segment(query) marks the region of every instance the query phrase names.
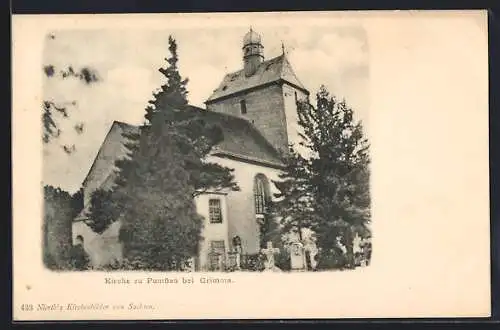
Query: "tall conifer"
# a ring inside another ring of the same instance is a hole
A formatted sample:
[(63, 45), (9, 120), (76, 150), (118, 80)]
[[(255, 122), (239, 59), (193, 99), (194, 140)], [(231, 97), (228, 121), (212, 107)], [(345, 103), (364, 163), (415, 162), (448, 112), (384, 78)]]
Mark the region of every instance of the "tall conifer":
[[(353, 111), (346, 103), (335, 98), (322, 86), (316, 96), (316, 106), (311, 105), (307, 102), (298, 102), (297, 108), (302, 141), (299, 145), (307, 150), (307, 154), (297, 152), (298, 148), (293, 147), (287, 160), (287, 168), (275, 184), (280, 192), (277, 194), (278, 200), (274, 206), (275, 211), (281, 218), (285, 230), (298, 232), (300, 236), (303, 228), (308, 228), (314, 231), (319, 252), (320, 265), (345, 263), (346, 267), (352, 267), (354, 262), (353, 242), (356, 235), (363, 237), (369, 237), (370, 210), (368, 141), (363, 135), (362, 123), (354, 121)], [(343, 262), (330, 259), (343, 259)]]
[(178, 59), (176, 41), (170, 36), (169, 47), (171, 57), (167, 59), (168, 66), (159, 70), (168, 80), (150, 101), (145, 114), (146, 123), (141, 127), (139, 132), (124, 132), (128, 156), (116, 162), (119, 172), (114, 198), (119, 201), (122, 223), (120, 238), (124, 245), (124, 255), (134, 269), (173, 270), (180, 270), (189, 258), (197, 255), (201, 234), (203, 220), (196, 210), (194, 197), (203, 191), (225, 189), (238, 190), (231, 169), (207, 161), (207, 156), (214, 145), (224, 138), (220, 129), (205, 122), (202, 115), (188, 106), (187, 95), (187, 79), (182, 79), (177, 67)]

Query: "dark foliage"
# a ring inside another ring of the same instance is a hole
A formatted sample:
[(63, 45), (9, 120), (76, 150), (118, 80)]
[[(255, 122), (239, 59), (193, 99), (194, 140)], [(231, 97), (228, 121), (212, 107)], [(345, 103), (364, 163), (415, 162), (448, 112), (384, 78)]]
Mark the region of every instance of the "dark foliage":
[[(119, 170), (117, 184), (112, 195), (101, 197), (114, 199), (122, 222), (120, 233), (120, 239), (123, 244), (125, 261), (121, 267), (129, 269), (156, 270), (182, 270), (190, 258), (197, 255), (199, 243), (202, 239), (201, 235), (203, 220), (196, 212), (194, 197), (201, 191), (213, 189), (238, 189), (231, 170), (205, 161), (205, 156), (210, 152), (211, 148), (223, 138), (220, 129), (207, 124), (187, 108), (187, 79), (182, 79), (177, 67), (177, 45), (174, 39), (169, 37), (169, 48), (172, 57), (167, 59), (168, 67), (159, 71), (168, 79), (146, 109), (146, 123), (138, 133), (125, 133), (128, 156), (115, 163)], [(117, 217), (113, 214), (105, 218)]]
[(44, 215), (42, 228), (43, 248), (42, 247), (44, 265), (51, 270), (62, 270), (70, 268), (69, 252), (72, 245), (72, 223), (74, 216), (77, 212), (77, 204), (74, 197), (59, 188), (48, 186), (44, 186)]
[(90, 201), (89, 216), (90, 218), (87, 224), (93, 231), (99, 234), (103, 232), (120, 216), (119, 209), (116, 204), (115, 200), (116, 200), (113, 196), (113, 192), (111, 191), (100, 189), (96, 189), (91, 195)]
[(245, 254), (241, 256), (241, 260), (240, 265), (241, 269), (245, 271), (260, 271), (264, 270), (265, 266), (264, 265), (265, 260), (265, 256), (259, 253), (255, 254)]
[[(361, 123), (355, 123), (352, 109), (348, 107), (345, 101), (339, 101), (330, 95), (323, 86), (316, 96), (316, 107), (302, 100), (297, 103), (299, 124), (303, 131), (301, 137), (303, 141), (299, 146), (308, 151), (308, 155), (299, 152), (297, 146), (293, 146), (288, 157), (286, 170), (275, 183), (280, 192), (276, 195), (281, 200), (274, 205), (275, 212), (281, 217), (284, 230), (301, 234), (301, 228), (308, 228), (314, 231), (319, 250), (318, 261), (321, 268), (332, 268), (355, 267), (353, 244), (355, 236), (369, 237), (370, 210), (368, 141), (364, 138)], [(344, 246), (347, 250), (344, 254), (340, 246)]]

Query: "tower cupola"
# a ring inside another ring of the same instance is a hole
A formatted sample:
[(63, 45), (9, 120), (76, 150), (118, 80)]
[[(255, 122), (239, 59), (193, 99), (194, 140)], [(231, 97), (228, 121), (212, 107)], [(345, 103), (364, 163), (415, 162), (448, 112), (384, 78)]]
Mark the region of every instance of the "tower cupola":
[(264, 60), (262, 40), (260, 35), (254, 31), (250, 27), (250, 32), (246, 33), (243, 39), (243, 52), (244, 70), (246, 77), (253, 75), (257, 70), (259, 66)]

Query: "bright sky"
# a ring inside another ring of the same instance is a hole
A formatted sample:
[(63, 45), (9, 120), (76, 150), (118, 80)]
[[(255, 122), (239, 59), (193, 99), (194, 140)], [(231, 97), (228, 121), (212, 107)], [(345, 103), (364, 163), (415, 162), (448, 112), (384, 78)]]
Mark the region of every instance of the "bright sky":
[[(71, 107), (69, 119), (60, 122), (63, 132), (60, 138), (47, 146), (44, 151), (44, 183), (58, 186), (70, 192), (78, 190), (93, 161), (104, 138), (114, 120), (137, 124), (143, 121), (144, 109), (154, 90), (164, 82), (158, 68), (165, 65), (164, 58), (168, 56), (168, 38), (170, 34), (177, 40), (181, 76), (189, 78), (189, 100), (191, 104), (204, 107), (203, 102), (219, 84), (225, 74), (242, 68), (242, 39), (248, 28), (237, 28), (232, 29), (166, 30), (108, 30), (54, 31), (54, 39), (46, 38), (44, 64), (53, 64), (57, 69), (72, 65), (75, 69), (88, 66), (98, 71), (101, 82), (88, 86), (76, 80), (44, 79), (44, 97), (60, 103), (77, 101), (76, 107)], [(270, 58), (280, 55), (282, 42), (297, 76), (313, 96), (321, 84), (325, 84), (332, 94), (345, 98), (359, 118), (368, 126), (368, 74), (368, 49), (365, 31), (361, 28), (352, 26), (340, 27), (294, 27), (272, 28), (253, 26), (254, 30), (262, 35), (265, 57)], [(60, 148), (63, 143), (76, 145), (76, 151), (69, 156)], [(83, 134), (77, 135), (72, 126), (82, 121), (85, 125)]]

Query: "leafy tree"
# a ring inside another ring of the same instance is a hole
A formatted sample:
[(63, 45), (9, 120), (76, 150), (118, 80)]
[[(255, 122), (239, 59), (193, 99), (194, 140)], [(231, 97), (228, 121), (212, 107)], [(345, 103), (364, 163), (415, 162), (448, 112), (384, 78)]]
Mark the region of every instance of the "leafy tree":
[(72, 245), (72, 221), (75, 215), (78, 211), (78, 203), (74, 202), (78, 198), (78, 194), (72, 195), (62, 189), (47, 185), (44, 188), (44, 213), (42, 229), (42, 241), (43, 261), (45, 266), (52, 270), (64, 270), (69, 268), (68, 252)]
[(103, 233), (109, 226), (111, 224), (120, 216), (119, 209), (116, 204), (113, 191), (106, 190), (102, 189), (97, 189), (91, 194), (90, 203), (89, 213), (91, 219), (87, 223), (91, 229), (95, 232), (99, 234)]
[[(47, 99), (42, 102), (42, 122), (43, 126), (42, 135), (42, 141), (45, 143), (49, 143), (52, 139), (60, 137), (61, 132), (59, 120), (69, 118), (69, 111), (78, 105), (76, 101), (62, 103), (51, 99)], [(43, 70), (47, 78), (58, 79), (56, 78), (62, 79), (75, 78), (81, 80), (84, 84), (89, 85), (100, 81), (96, 71), (88, 67), (84, 67), (77, 71), (70, 66), (66, 69), (56, 71), (56, 68), (52, 65), (45, 65)], [(75, 131), (80, 134), (83, 133), (84, 127), (84, 123), (77, 123), (74, 127)]]
[(83, 188), (81, 188), (73, 194), (71, 200), (72, 215), (72, 219), (73, 219), (80, 213), (84, 206), (83, 195)]
[[(61, 135), (60, 120), (69, 118), (69, 113), (71, 109), (77, 107), (77, 102), (74, 100), (70, 102), (62, 102), (48, 98), (45, 98), (42, 102), (42, 141), (47, 144)], [(90, 85), (100, 81), (100, 78), (96, 70), (90, 67), (86, 66), (77, 69), (70, 65), (65, 68), (59, 69), (52, 64), (47, 64), (43, 66), (43, 72), (46, 77), (50, 79), (77, 79), (81, 81), (86, 85)], [(76, 123), (74, 126), (75, 131), (81, 135), (84, 131), (84, 123)], [(75, 151), (74, 145), (63, 145), (62, 147), (65, 152), (70, 154)], [(53, 40), (57, 37), (53, 34), (49, 34), (49, 40)]]
[(339, 101), (322, 86), (316, 96), (316, 107), (302, 100), (297, 103), (299, 124), (302, 129), (300, 146), (309, 151), (307, 155), (299, 153), (297, 147), (292, 147), (287, 162), (287, 168), (275, 184), (280, 192), (276, 196), (280, 199), (275, 204), (276, 213), (280, 215), (285, 229), (301, 233), (301, 228), (308, 228), (314, 231), (318, 248), (319, 267), (353, 267), (354, 263), (353, 243), (355, 235), (366, 237), (369, 233), (368, 225), (370, 220), (369, 169), (368, 142), (363, 136), (363, 130), (360, 122), (355, 122), (352, 109), (347, 106), (345, 100)]
[(201, 241), (202, 217), (197, 214), (194, 199), (196, 195), (204, 191), (214, 189), (238, 189), (231, 169), (208, 162), (206, 158), (213, 146), (220, 142), (223, 137), (221, 130), (216, 126), (208, 124), (199, 113), (188, 106), (186, 85), (188, 79), (182, 79), (177, 67), (178, 58), (176, 41), (170, 36), (169, 45), (171, 57), (167, 59), (169, 66), (159, 70), (168, 79), (158, 93), (153, 94), (154, 98), (150, 101), (145, 114), (146, 122), (139, 132), (125, 133), (128, 156), (116, 162), (119, 172), (114, 198), (118, 202), (122, 223), (120, 238), (124, 245), (124, 255), (130, 267), (135, 269), (180, 270), (189, 258), (197, 255), (199, 242)]

